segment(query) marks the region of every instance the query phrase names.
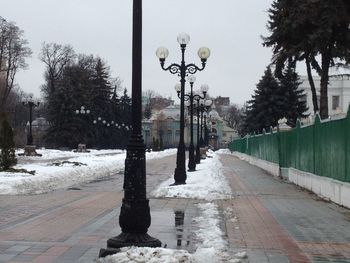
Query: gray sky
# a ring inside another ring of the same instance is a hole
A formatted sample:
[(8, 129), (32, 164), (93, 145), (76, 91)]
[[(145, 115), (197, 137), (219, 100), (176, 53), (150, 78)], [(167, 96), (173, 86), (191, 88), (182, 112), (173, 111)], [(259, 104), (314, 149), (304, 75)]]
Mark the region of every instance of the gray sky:
[[(160, 45), (169, 48), (170, 55), (166, 61), (166, 65), (180, 62), (181, 57), (180, 49), (176, 39), (179, 33), (186, 32), (191, 38), (187, 48), (186, 59), (187, 64), (193, 62), (200, 66), (200, 60), (197, 56), (197, 50), (204, 45), (212, 50), (205, 70), (196, 74), (197, 80), (194, 87), (199, 88), (201, 84), (206, 83), (210, 86), (209, 95), (214, 96), (229, 96), (232, 102), (242, 104), (249, 99), (271, 58), (271, 50), (263, 47), (260, 35), (267, 35), (266, 25), (268, 18), (267, 11), (273, 0), (143, 0), (143, 90), (151, 89), (166, 97), (170, 96), (177, 101), (174, 87), (180, 78), (161, 69), (155, 51)], [(132, 0), (0, 0), (1, 11), (0, 15), (8, 21), (13, 21), (23, 30), (33, 52), (32, 58), (28, 59), (29, 69), (21, 72), (17, 75), (17, 82), (25, 92), (32, 92), (36, 97), (40, 96), (40, 86), (43, 82), (44, 65), (38, 58), (42, 42), (54, 42), (62, 44), (71, 44), (77, 53), (91, 54), (98, 55), (106, 61), (111, 68), (113, 77), (118, 76), (123, 80), (124, 86), (131, 91), (131, 56)]]

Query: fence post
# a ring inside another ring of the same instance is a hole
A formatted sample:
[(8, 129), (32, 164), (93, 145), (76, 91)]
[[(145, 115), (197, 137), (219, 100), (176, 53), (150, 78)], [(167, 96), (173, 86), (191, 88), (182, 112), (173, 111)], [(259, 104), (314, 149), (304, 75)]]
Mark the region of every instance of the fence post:
[(300, 150), (301, 152), (300, 139), (300, 135), (301, 123), (300, 119), (297, 119), (296, 124), (296, 156), (296, 162), (297, 162), (295, 166), (296, 169), (300, 169), (301, 165), (301, 157)]
[(345, 167), (345, 181), (350, 182), (349, 167), (349, 161), (350, 155), (349, 157), (350, 145), (350, 133), (348, 132), (350, 129), (350, 104), (349, 104), (347, 112), (345, 129)]
[[(316, 113), (316, 114), (313, 127), (314, 128), (313, 145), (313, 174), (322, 175), (322, 173), (320, 173), (320, 168), (321, 170), (319, 159), (322, 155), (320, 152), (320, 141), (319, 137), (320, 135), (321, 121), (319, 113)], [(319, 169), (316, 169), (316, 167), (319, 167)]]

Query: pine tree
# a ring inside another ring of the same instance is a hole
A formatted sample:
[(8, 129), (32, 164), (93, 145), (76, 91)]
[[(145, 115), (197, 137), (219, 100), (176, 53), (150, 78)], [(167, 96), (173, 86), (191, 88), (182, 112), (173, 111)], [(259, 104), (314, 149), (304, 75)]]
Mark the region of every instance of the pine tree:
[(247, 104), (246, 117), (244, 121), (245, 125), (245, 129), (248, 133), (257, 132), (261, 133), (264, 128), (267, 129), (271, 126), (276, 126), (279, 119), (283, 118), (285, 113), (285, 109), (287, 104), (287, 99), (277, 80), (273, 75), (271, 69), (268, 67), (265, 72), (264, 75), (257, 85), (256, 88), (255, 93), (252, 98)]
[(5, 117), (2, 122), (2, 124), (0, 132), (0, 146), (1, 150), (0, 155), (0, 169), (2, 170), (6, 170), (17, 163), (17, 160), (15, 154), (15, 149), (14, 136), (13, 131), (9, 123)]
[(285, 107), (286, 113), (285, 111), (285, 116), (287, 120), (287, 124), (292, 127), (295, 127), (297, 118), (304, 118), (309, 115), (305, 113), (308, 109), (306, 104), (306, 100), (303, 100), (303, 97), (307, 95), (304, 94), (304, 90), (299, 89), (299, 85), (301, 84), (300, 79), (298, 75), (295, 71), (295, 67), (293, 65), (289, 64), (287, 68), (284, 71), (280, 79), (280, 83), (281, 89), (285, 92), (288, 102), (287, 107)]
[(150, 119), (152, 115), (152, 110), (151, 105), (152, 104), (148, 103), (145, 105), (144, 114), (143, 112), (144, 118), (149, 119)]

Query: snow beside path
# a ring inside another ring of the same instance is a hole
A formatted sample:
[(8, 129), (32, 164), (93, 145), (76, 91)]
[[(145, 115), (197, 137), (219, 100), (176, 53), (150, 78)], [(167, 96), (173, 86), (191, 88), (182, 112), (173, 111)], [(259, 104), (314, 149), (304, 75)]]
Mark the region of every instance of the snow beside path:
[[(73, 185), (94, 180), (98, 178), (105, 177), (117, 172), (124, 170), (124, 164), (126, 156), (126, 152), (121, 150), (93, 150), (88, 153), (78, 153), (66, 151), (50, 150), (38, 150), (37, 152), (42, 154), (42, 157), (18, 157), (18, 164), (13, 168), (20, 169), (25, 169), (28, 171), (35, 171), (34, 175), (27, 173), (18, 173), (0, 172), (0, 194), (7, 194), (11, 195), (24, 194), (38, 194), (62, 188), (66, 188)], [(154, 152), (146, 153), (146, 160), (165, 157), (176, 153), (176, 149), (170, 149), (160, 152)], [(62, 165), (55, 165), (52, 163), (57, 163)], [(68, 160), (68, 163), (61, 163)]]
[(226, 251), (227, 243), (224, 239), (224, 234), (219, 225), (219, 214), (217, 205), (212, 203), (204, 203), (198, 205), (201, 214), (202, 215), (193, 219), (199, 230), (195, 232), (195, 235), (198, 240), (198, 245), (194, 255), (185, 250), (180, 250), (160, 248), (136, 247), (128, 247), (122, 248), (121, 252), (111, 256), (98, 260), (99, 263), (137, 263), (141, 262), (154, 263), (177, 263), (181, 262), (188, 263), (217, 263), (221, 262), (234, 263), (247, 262), (247, 256), (246, 252), (241, 252), (231, 255)]
[(187, 179), (185, 185), (168, 186), (174, 182), (174, 178), (171, 178), (160, 185), (151, 195), (155, 197), (168, 197), (173, 198), (175, 197), (182, 198), (203, 199), (208, 201), (220, 199), (226, 199), (231, 198), (231, 190), (227, 181), (222, 172), (222, 164), (219, 159), (219, 155), (215, 152), (210, 151), (207, 158), (205, 160), (201, 160), (201, 163), (196, 166), (196, 171), (192, 172), (187, 172)]

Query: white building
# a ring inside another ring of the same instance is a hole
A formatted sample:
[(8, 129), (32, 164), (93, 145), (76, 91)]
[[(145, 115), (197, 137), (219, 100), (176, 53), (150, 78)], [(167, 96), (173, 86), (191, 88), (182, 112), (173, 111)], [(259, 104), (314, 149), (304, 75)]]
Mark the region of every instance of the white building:
[[(330, 76), (329, 80), (328, 91), (328, 101), (329, 115), (333, 115), (347, 112), (350, 101), (350, 74), (342, 74)], [(304, 89), (306, 95), (307, 105), (309, 109), (307, 113), (313, 114), (313, 110), (312, 95), (311, 90), (307, 76), (301, 76), (300, 79), (302, 82), (300, 86), (299, 85), (300, 89)], [(314, 75), (314, 81), (316, 89), (318, 101), (318, 106), (320, 99), (320, 77)]]

